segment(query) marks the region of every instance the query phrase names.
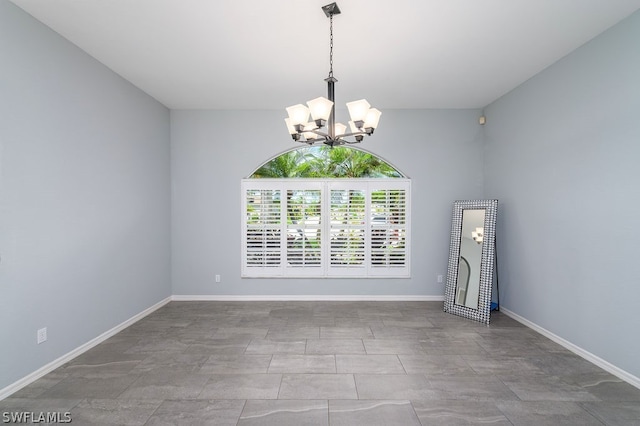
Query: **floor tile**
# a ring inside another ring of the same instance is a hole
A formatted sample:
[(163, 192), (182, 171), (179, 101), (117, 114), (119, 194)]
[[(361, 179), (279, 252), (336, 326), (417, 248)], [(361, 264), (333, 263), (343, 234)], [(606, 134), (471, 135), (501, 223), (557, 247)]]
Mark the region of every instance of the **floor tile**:
[(487, 353), (484, 348), (475, 341), (456, 338), (444, 340), (438, 339), (435, 342), (429, 339), (421, 340), (424, 353), (428, 355), (443, 355), (447, 356), (468, 355), (486, 355)]
[(414, 400), (412, 403), (416, 413), (423, 425), (454, 426), (479, 425), (512, 426), (512, 424), (498, 408), (495, 404), (486, 402), (451, 400)]
[(248, 374), (267, 373), (272, 357), (270, 354), (265, 355), (245, 354), (240, 355), (212, 355), (204, 362), (199, 370), (201, 374)]
[(538, 356), (531, 356), (525, 352), (524, 355), (528, 357), (530, 362), (547, 374), (555, 376), (597, 373), (603, 371), (598, 367), (575, 354), (557, 353), (549, 353)]
[(91, 375), (97, 375), (113, 373), (118, 374), (125, 374), (129, 372), (149, 356), (146, 354), (124, 354), (120, 352), (113, 352), (110, 347), (109, 350), (92, 350), (83, 354), (64, 365), (61, 371), (72, 376), (82, 376), (87, 377)]
[(332, 339), (324, 338), (322, 339), (307, 339), (306, 344), (305, 354), (366, 354), (364, 345), (361, 339)]
[(286, 341), (277, 341), (266, 339), (253, 339), (246, 349), (244, 354), (305, 354), (306, 340), (302, 339)]
[(349, 338), (354, 339), (373, 338), (374, 337), (370, 327), (320, 327), (320, 339), (345, 339)]
[(65, 413), (69, 412), (83, 400), (80, 398), (73, 399), (59, 398), (22, 398), (11, 397), (0, 400), (0, 414), (7, 413), (11, 416), (11, 413), (18, 413), (29, 412), (38, 413), (45, 412)]
[(204, 387), (202, 391), (198, 396), (199, 399), (277, 399), (281, 383), (282, 377), (280, 374), (214, 374)]
[(38, 398), (64, 398), (68, 399), (81, 398), (112, 399), (117, 397), (137, 380), (141, 376), (130, 374), (124, 374), (89, 378), (79, 377), (68, 377), (38, 396)]
[(235, 327), (221, 327), (216, 330), (212, 335), (213, 339), (232, 338), (237, 338), (237, 337), (253, 339), (254, 338), (263, 339), (265, 338), (269, 330), (270, 329), (266, 328), (233, 326)]
[(505, 415), (514, 426), (602, 426), (602, 422), (583, 408), (578, 403), (572, 402), (545, 401), (541, 402), (519, 401), (496, 402), (497, 406)]
[(406, 400), (419, 399), (433, 399), (438, 395), (433, 389), (426, 377), (423, 375), (378, 375), (356, 374), (355, 378), (358, 394), (358, 398), (362, 400), (375, 400), (398, 399)]
[(180, 399), (192, 399), (198, 396), (209, 379), (209, 376), (195, 373), (186, 374), (181, 372), (164, 371), (160, 366), (158, 369), (145, 373), (118, 396), (118, 399), (149, 400)]
[(71, 414), (72, 424), (89, 425), (95, 426), (100, 425), (108, 426), (115, 425), (145, 425), (148, 419), (161, 404), (162, 400), (152, 401), (124, 400), (109, 399), (88, 399), (81, 402), (71, 410)]
[(266, 337), (266, 339), (275, 340), (280, 340), (285, 339), (289, 340), (294, 339), (316, 339), (320, 337), (320, 327), (312, 326), (277, 326), (275, 327), (270, 327)]
[(474, 354), (472, 355), (461, 355), (462, 359), (473, 369), (474, 373), (481, 375), (500, 376), (512, 377), (517, 376), (540, 376), (546, 374), (526, 357), (518, 356), (507, 356), (501, 355), (495, 356)]
[(287, 374), (282, 376), (282, 382), (279, 394), (277, 399), (357, 399), (357, 393), (353, 375), (349, 374)]
[(427, 336), (427, 329), (423, 328), (406, 327), (388, 326), (382, 327), (371, 327), (373, 334), (376, 339), (414, 339), (418, 340)]
[(334, 355), (300, 355), (274, 354), (268, 369), (268, 373), (336, 373), (336, 360)]
[(294, 305), (276, 307), (270, 310), (269, 315), (270, 317), (283, 318), (289, 319), (292, 318), (307, 318), (312, 315), (312, 311), (307, 307), (301, 306), (304, 304), (298, 304)]
[(346, 400), (331, 400), (329, 403), (329, 417), (331, 426), (347, 426), (360, 425), (375, 426), (398, 425), (407, 426), (412, 425), (421, 426), (421, 423), (416, 414), (410, 401), (394, 400)]
[(600, 399), (581, 387), (564, 382), (557, 377), (546, 377), (515, 377), (507, 379), (502, 379), (502, 382), (518, 396), (518, 398), (524, 401), (595, 401)]
[(383, 323), (385, 327), (403, 327), (419, 329), (420, 330), (424, 328), (434, 328), (434, 324), (425, 317), (416, 316), (416, 317), (408, 316), (410, 317), (396, 318), (387, 318), (383, 319)]
[(439, 399), (482, 401), (497, 401), (518, 400), (518, 396), (501, 381), (493, 377), (481, 376), (451, 376), (449, 377), (440, 376), (436, 377), (428, 377), (433, 390), (437, 393)]
[(199, 371), (201, 366), (208, 360), (209, 356), (205, 354), (187, 354), (179, 352), (160, 352), (160, 353), (148, 355), (145, 359), (137, 364), (130, 372), (133, 374), (141, 374), (159, 370), (164, 372), (185, 373), (183, 374), (195, 373)]
[(591, 402), (579, 403), (583, 408), (608, 426), (619, 426), (640, 425), (640, 404), (634, 401), (632, 402), (617, 402), (603, 401), (601, 402)]
[(548, 355), (550, 351), (547, 351), (538, 346), (537, 341), (533, 339), (516, 339), (509, 337), (504, 337), (502, 336), (498, 339), (486, 339), (477, 340), (476, 344), (482, 348), (482, 352), (485, 352), (491, 356), (511, 356), (509, 357), (523, 356), (536, 357)]
[(425, 374), (429, 376), (471, 375), (476, 375), (476, 373), (462, 357), (457, 355), (437, 355), (415, 354), (400, 354), (398, 356), (407, 374)]
[(158, 337), (147, 338), (143, 339), (129, 349), (124, 352), (127, 354), (149, 354), (161, 352), (181, 352), (189, 347), (189, 343), (182, 342), (176, 339), (167, 339), (159, 335)]
[(183, 350), (183, 354), (205, 355), (222, 354), (243, 354), (252, 340), (248, 337), (229, 337), (225, 338), (220, 338), (203, 340), (200, 342), (191, 344)]
[[(59, 383), (66, 378), (70, 376), (66, 373), (62, 373), (62, 368), (58, 368), (58, 369), (29, 384), (11, 395), (10, 398), (24, 398), (28, 401), (28, 398), (36, 398), (43, 394), (43, 393)], [(4, 402), (0, 399), (0, 406)]]
[(405, 374), (405, 371), (397, 355), (336, 355), (336, 367), (338, 373), (392, 374)]
[(617, 401), (622, 402), (633, 401), (637, 402), (640, 408), (640, 389), (636, 388), (630, 384), (608, 373), (603, 371), (596, 373), (573, 375), (567, 376), (563, 375), (559, 377), (563, 382), (577, 386), (593, 395), (599, 399), (605, 401)]
[(234, 426), (238, 424), (238, 420), (245, 404), (245, 400), (170, 400), (164, 401), (149, 419), (145, 426), (180, 426), (205, 425), (228, 426)]
[(336, 317), (334, 322), (336, 327), (380, 327), (378, 328), (384, 327), (384, 324), (382, 318), (370, 318), (348, 317)]
[(326, 400), (248, 400), (244, 408), (237, 426), (250, 426), (254, 425), (259, 426), (316, 426), (328, 425), (328, 404)]
[(425, 354), (424, 349), (419, 341), (415, 340), (382, 339), (375, 338), (377, 339), (363, 339), (363, 343), (367, 354)]

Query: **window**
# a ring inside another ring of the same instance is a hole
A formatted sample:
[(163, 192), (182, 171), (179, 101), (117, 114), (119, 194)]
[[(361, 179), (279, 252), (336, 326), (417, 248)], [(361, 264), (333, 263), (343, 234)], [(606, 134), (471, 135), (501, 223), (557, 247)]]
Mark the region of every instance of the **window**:
[(409, 277), (410, 180), (395, 178), (391, 179), (246, 179), (242, 181), (242, 212), (243, 257), (242, 276), (247, 277)]

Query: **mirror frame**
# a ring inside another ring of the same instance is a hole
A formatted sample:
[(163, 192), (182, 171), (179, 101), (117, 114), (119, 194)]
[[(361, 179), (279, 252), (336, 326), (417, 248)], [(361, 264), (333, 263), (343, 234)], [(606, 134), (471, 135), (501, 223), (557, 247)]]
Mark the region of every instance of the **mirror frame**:
[[(458, 200), (454, 202), (452, 218), (450, 248), (445, 292), (444, 311), (453, 314), (484, 323), (488, 325), (490, 320), (495, 259), (495, 232), (498, 200)], [(462, 233), (462, 226), (463, 214), (466, 209), (473, 210), (485, 209), (485, 213), (480, 272), (478, 308), (474, 309), (463, 305), (455, 304), (455, 297), (457, 282)]]

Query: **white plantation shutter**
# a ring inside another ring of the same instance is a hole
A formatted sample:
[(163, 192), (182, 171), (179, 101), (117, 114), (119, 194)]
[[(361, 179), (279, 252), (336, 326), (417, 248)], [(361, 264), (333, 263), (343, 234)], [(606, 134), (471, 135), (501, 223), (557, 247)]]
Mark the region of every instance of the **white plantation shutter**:
[(373, 185), (370, 195), (370, 231), (371, 239), (370, 246), (371, 250), (370, 275), (387, 276), (397, 274), (397, 270), (405, 270), (408, 263), (408, 213), (408, 192), (406, 188), (388, 187), (390, 185)]
[(322, 185), (318, 182), (297, 181), (293, 186), (287, 186), (286, 193), (286, 250), (285, 275), (298, 276), (316, 276), (322, 273), (322, 240), (323, 236), (322, 203)]
[(280, 275), (282, 255), (282, 225), (281, 190), (262, 185), (255, 185), (248, 188), (243, 188), (245, 217), (244, 222), (243, 266), (245, 270), (244, 274), (253, 275)]
[(367, 263), (365, 250), (367, 233), (366, 222), (366, 184), (358, 181), (359, 185), (352, 181), (329, 182), (330, 192), (329, 214), (330, 222), (330, 230), (328, 251), (329, 255), (328, 275), (337, 276), (354, 276), (366, 274)]
[(395, 179), (246, 179), (242, 181), (242, 196), (244, 214), (242, 222), (243, 247), (242, 275), (246, 277), (409, 277), (410, 271), (409, 241), (410, 180)]

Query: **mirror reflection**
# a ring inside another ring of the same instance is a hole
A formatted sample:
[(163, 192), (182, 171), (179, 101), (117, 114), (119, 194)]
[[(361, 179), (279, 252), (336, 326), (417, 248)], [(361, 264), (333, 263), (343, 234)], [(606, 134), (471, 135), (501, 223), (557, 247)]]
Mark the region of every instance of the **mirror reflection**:
[(479, 294), (480, 286), (480, 275), (482, 255), (482, 246), (484, 231), (485, 209), (463, 209), (461, 236), (460, 241), (460, 255), (458, 265), (458, 273), (456, 285), (455, 299), (455, 303), (473, 309), (478, 309)]

